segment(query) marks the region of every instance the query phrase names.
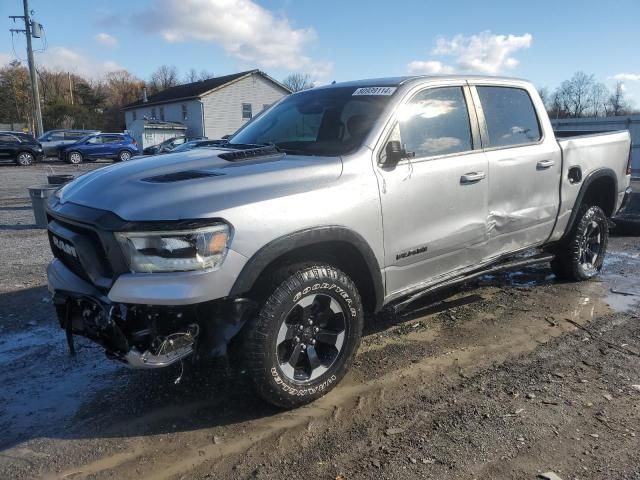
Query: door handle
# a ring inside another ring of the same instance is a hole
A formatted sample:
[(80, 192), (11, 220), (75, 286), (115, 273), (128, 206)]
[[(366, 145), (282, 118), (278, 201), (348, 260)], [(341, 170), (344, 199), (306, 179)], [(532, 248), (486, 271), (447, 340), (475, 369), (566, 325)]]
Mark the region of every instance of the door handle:
[(463, 184), (469, 184), (476, 183), (480, 181), (486, 177), (485, 173), (481, 171), (477, 172), (472, 172), (462, 175), (460, 179), (460, 183)]
[(551, 160), (543, 160), (536, 163), (538, 164), (536, 166), (537, 170), (542, 170), (547, 169), (554, 165), (555, 163), (555, 161)]

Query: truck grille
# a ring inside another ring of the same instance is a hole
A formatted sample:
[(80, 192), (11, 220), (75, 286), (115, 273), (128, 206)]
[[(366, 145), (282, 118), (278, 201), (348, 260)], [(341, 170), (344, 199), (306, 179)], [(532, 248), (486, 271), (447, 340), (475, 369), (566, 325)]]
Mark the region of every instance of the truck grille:
[(110, 265), (102, 242), (97, 232), (74, 223), (69, 223), (57, 217), (49, 221), (48, 232), (49, 241), (53, 255), (75, 274), (80, 277), (98, 286), (106, 286), (111, 283), (113, 272)]
[(53, 255), (63, 263), (67, 268), (80, 277), (86, 280), (90, 281), (90, 278), (82, 265), (77, 255), (77, 251), (74, 246), (72, 246), (65, 240), (55, 235), (50, 231), (48, 231), (49, 241)]

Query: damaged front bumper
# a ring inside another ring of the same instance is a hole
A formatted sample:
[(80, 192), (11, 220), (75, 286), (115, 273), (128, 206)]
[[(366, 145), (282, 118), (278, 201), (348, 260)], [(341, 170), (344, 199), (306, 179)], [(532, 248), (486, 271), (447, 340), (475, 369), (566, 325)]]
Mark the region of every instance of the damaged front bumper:
[(103, 291), (73, 273), (60, 260), (54, 260), (48, 267), (49, 288), (61, 327), (65, 330), (71, 353), (75, 353), (73, 337), (79, 335), (88, 338), (104, 347), (108, 357), (121, 362), (132, 368), (162, 368), (191, 357), (197, 358), (224, 355), (230, 341), (238, 332), (255, 306), (250, 300), (241, 298), (233, 299), (226, 298), (187, 305), (152, 305), (115, 302)]

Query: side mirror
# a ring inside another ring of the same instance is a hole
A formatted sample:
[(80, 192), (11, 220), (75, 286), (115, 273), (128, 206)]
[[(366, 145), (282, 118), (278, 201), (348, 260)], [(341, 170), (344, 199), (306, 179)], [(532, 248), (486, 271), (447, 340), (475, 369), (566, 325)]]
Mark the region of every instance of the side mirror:
[(407, 158), (411, 158), (414, 154), (411, 152), (407, 152), (400, 142), (396, 140), (392, 140), (387, 143), (385, 150), (385, 157), (382, 162), (382, 165), (386, 167), (393, 167), (397, 165), (402, 159)]

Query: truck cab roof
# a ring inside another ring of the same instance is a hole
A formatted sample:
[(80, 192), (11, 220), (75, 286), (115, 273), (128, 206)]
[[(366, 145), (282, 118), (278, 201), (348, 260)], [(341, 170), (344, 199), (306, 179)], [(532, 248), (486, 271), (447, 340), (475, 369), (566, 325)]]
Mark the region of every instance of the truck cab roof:
[(512, 77), (502, 77), (478, 75), (414, 75), (412, 76), (384, 77), (380, 78), (373, 78), (342, 82), (321, 86), (315, 88), (325, 88), (348, 87), (361, 88), (374, 86), (385, 87), (397, 87), (420, 81), (431, 80), (445, 81), (449, 80), (453, 81), (458, 80), (489, 82), (498, 84), (503, 83), (530, 83), (523, 79)]

